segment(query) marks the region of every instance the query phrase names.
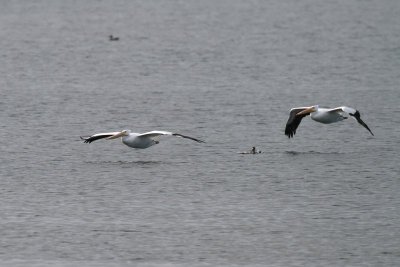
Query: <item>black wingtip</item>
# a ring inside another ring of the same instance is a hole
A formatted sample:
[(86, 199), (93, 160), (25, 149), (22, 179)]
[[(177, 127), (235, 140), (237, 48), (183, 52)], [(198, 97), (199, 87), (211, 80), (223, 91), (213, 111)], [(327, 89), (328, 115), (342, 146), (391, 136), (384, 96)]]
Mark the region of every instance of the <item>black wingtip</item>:
[(193, 139), (193, 140), (199, 143), (207, 143), (205, 141), (200, 139), (194, 138)]
[(189, 139), (195, 141), (199, 143), (204, 143), (206, 142), (200, 139), (195, 138), (188, 136), (176, 133), (171, 134), (174, 136), (178, 136)]
[(199, 143), (207, 143), (205, 141), (200, 139), (194, 138), (188, 138)]
[(290, 111), (290, 113), (289, 118), (286, 124), (285, 131), (285, 135), (288, 136), (289, 139), (294, 137), (295, 133), (296, 135), (296, 130), (300, 124), (303, 118), (309, 115), (311, 113), (309, 113), (298, 115), (299, 112), (306, 110), (306, 108), (295, 108)]
[(373, 137), (374, 135), (370, 129), (365, 122), (361, 119), (361, 115), (359, 111), (357, 109), (356, 112), (353, 114), (350, 113), (351, 116), (354, 116), (358, 123), (360, 124), (370, 132)]
[(80, 139), (84, 141), (84, 143), (91, 143), (91, 142), (90, 138), (87, 138), (80, 136)]
[(295, 131), (291, 129), (285, 129), (285, 134), (289, 139), (294, 137), (294, 136), (296, 132), (297, 131)]

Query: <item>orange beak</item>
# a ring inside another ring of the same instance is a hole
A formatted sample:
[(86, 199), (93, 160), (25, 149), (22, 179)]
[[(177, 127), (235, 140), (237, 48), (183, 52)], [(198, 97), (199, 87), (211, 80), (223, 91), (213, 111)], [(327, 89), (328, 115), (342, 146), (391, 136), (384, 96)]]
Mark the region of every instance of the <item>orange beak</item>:
[(315, 111), (316, 111), (314, 107), (310, 107), (296, 114), (296, 116), (307, 114), (309, 114)]
[(107, 138), (108, 140), (115, 139), (120, 137), (128, 135), (123, 131), (119, 133)]

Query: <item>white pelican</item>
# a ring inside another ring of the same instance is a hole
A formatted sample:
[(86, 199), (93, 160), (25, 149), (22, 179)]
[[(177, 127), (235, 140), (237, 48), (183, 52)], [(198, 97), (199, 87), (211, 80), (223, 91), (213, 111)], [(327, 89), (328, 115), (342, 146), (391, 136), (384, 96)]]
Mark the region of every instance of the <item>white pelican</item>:
[(187, 138), (200, 143), (204, 143), (204, 141), (191, 137), (176, 133), (165, 131), (152, 131), (144, 133), (133, 133), (129, 130), (122, 130), (124, 131), (116, 132), (100, 133), (85, 137), (83, 136), (79, 137), (86, 143), (90, 143), (97, 140), (106, 138), (105, 139), (109, 140), (114, 139), (121, 137), (122, 143), (128, 146), (133, 148), (144, 149), (159, 143), (155, 138), (162, 135), (177, 136)]
[(292, 108), (290, 111), (290, 115), (285, 128), (285, 134), (290, 138), (294, 136), (299, 125), (302, 119), (307, 116), (311, 114), (311, 119), (321, 123), (328, 124), (338, 122), (348, 118), (348, 115), (356, 119), (358, 123), (365, 127), (372, 135), (374, 135), (367, 125), (361, 120), (360, 116), (360, 112), (353, 108), (344, 106), (339, 107), (335, 108), (321, 108), (317, 105), (309, 107), (302, 107)]

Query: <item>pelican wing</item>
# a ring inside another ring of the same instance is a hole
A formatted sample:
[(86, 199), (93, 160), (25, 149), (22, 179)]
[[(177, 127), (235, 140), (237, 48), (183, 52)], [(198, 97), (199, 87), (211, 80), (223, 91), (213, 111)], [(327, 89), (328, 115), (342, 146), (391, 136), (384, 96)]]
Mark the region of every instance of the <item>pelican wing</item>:
[(137, 135), (140, 137), (147, 137), (151, 138), (156, 137), (162, 135), (170, 135), (174, 134), (172, 132), (164, 131), (152, 131), (144, 133)]
[(307, 109), (307, 107), (298, 107), (300, 108), (295, 108), (291, 109), (288, 121), (287, 121), (285, 129), (285, 135), (287, 135), (289, 139), (290, 138), (294, 136), (298, 127), (300, 123), (303, 118), (309, 115), (309, 112), (308, 114), (296, 115), (300, 112)]
[(330, 109), (327, 109), (326, 113), (337, 113), (342, 114), (344, 113), (349, 114), (354, 113), (357, 111), (354, 109), (349, 107), (343, 106), (342, 107), (338, 107)]
[(205, 141), (188, 136), (176, 133), (174, 133), (166, 131), (151, 131), (149, 132), (143, 133), (137, 136), (151, 137), (149, 138), (156, 137), (162, 135), (178, 136), (181, 137), (193, 140), (194, 141), (201, 143), (205, 143), (203, 142)]
[(84, 140), (84, 143), (90, 143), (97, 140), (106, 138), (111, 137), (120, 133), (121, 132), (109, 132), (107, 133), (100, 133), (89, 136), (80, 136), (81, 140)]
[(197, 142), (201, 143), (205, 143), (205, 141), (199, 139), (184, 135), (176, 133), (171, 134), (174, 136), (178, 136), (184, 138), (190, 139)]
[(336, 107), (338, 108), (333, 108), (329, 110), (326, 111), (332, 113), (340, 112), (344, 112), (348, 113), (348, 110), (345, 110), (344, 107)]
[(359, 111), (353, 108), (345, 106), (341, 107), (338, 107), (331, 110), (328, 112), (344, 112), (355, 118), (359, 124), (360, 124), (365, 128), (372, 134), (370, 135), (374, 135), (365, 122), (361, 120), (360, 116), (361, 116)]
[(357, 121), (360, 124), (370, 132), (371, 134), (371, 135), (375, 136), (374, 135), (370, 129), (365, 122), (361, 120), (360, 116), (361, 116), (359, 111), (357, 111), (353, 114), (350, 113), (350, 115), (354, 117)]

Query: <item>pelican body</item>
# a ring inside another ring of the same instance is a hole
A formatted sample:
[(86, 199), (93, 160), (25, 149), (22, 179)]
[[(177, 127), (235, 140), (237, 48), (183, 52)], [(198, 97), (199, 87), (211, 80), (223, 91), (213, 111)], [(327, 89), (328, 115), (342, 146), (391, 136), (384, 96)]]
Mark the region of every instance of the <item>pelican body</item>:
[(331, 109), (325, 108), (315, 108), (315, 111), (310, 112), (310, 117), (315, 121), (322, 123), (327, 124), (338, 122), (348, 118), (345, 113), (344, 111), (330, 112), (328, 112), (332, 110)]
[(361, 120), (360, 116), (360, 112), (353, 108), (344, 106), (339, 107), (335, 108), (322, 108), (316, 105), (309, 107), (303, 107), (291, 108), (290, 115), (285, 128), (285, 134), (290, 138), (294, 136), (299, 125), (302, 119), (310, 114), (311, 119), (324, 124), (328, 124), (338, 122), (346, 119), (350, 116), (357, 120), (357, 122), (365, 128), (373, 135), (374, 135), (367, 125)]
[(86, 143), (90, 143), (97, 140), (102, 139), (110, 140), (114, 139), (121, 138), (122, 143), (132, 148), (141, 149), (145, 149), (154, 145), (158, 144), (160, 142), (156, 138), (163, 135), (177, 136), (189, 139), (201, 143), (205, 141), (184, 135), (179, 134), (165, 131), (152, 131), (144, 133), (134, 133), (129, 130), (124, 130), (120, 132), (111, 132), (94, 134), (94, 135), (86, 137), (81, 136), (80, 138)]
[(147, 136), (140, 136), (140, 134), (136, 133), (130, 133), (127, 135), (125, 135), (121, 137), (121, 141), (126, 145), (133, 148), (144, 149), (159, 143), (159, 141), (157, 141)]

